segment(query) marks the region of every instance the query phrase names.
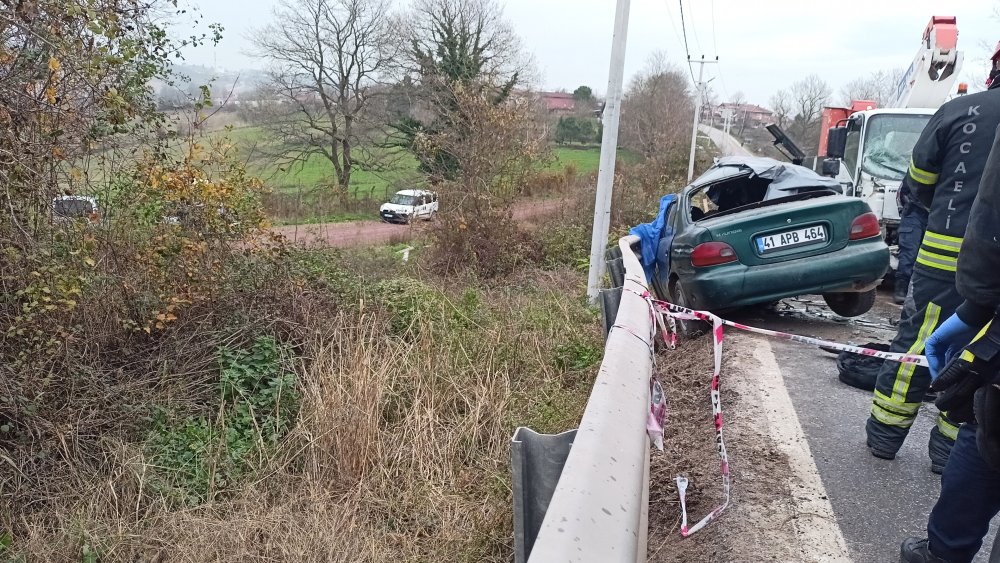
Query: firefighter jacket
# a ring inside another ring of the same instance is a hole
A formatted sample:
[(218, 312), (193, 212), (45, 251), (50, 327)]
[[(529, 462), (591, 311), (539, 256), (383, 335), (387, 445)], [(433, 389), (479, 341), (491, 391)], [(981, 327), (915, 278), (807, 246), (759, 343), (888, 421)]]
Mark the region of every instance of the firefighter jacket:
[(960, 97), (945, 103), (931, 118), (914, 147), (906, 181), (922, 204), (929, 209), (927, 229), (916, 259), (915, 270), (942, 280), (954, 279), (970, 213), (1000, 120), (1000, 88)]
[[(992, 144), (993, 149), (985, 165), (978, 194), (972, 206), (958, 264), (956, 287), (965, 301), (958, 309), (959, 317), (968, 324), (977, 327), (982, 326), (995, 316), (1000, 306), (1000, 136)], [(994, 321), (969, 348), (976, 357), (990, 361), (994, 360), (1000, 352), (1000, 323)]]

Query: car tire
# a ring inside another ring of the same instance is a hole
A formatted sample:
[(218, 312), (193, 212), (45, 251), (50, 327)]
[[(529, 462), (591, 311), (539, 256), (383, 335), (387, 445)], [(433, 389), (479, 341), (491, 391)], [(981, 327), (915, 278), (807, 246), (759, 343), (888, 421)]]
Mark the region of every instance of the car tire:
[(843, 317), (854, 317), (862, 315), (868, 312), (874, 305), (876, 298), (876, 289), (863, 292), (847, 292), (829, 293), (823, 294), (824, 300), (829, 308), (835, 313)]
[[(678, 330), (683, 336), (691, 338), (701, 336), (709, 331), (709, 324), (700, 320), (685, 320), (677, 319), (677, 324)], [(690, 309), (696, 308), (692, 304), (680, 281), (678, 280), (671, 285), (671, 301), (675, 304)]]

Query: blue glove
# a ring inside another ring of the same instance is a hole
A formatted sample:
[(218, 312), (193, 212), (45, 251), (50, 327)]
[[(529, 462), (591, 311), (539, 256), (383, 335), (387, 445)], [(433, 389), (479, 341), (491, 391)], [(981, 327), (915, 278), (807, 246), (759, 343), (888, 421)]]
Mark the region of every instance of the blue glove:
[(976, 334), (976, 329), (962, 321), (957, 314), (953, 314), (938, 327), (927, 340), (925, 344), (924, 352), (929, 364), (932, 381), (937, 378), (941, 370), (948, 362), (952, 356), (957, 353), (968, 344)]

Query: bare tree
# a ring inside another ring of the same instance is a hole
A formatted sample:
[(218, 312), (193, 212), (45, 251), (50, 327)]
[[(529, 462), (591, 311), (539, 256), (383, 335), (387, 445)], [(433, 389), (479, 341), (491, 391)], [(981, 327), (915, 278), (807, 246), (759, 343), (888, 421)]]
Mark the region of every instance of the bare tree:
[(737, 91), (732, 94), (730, 102), (732, 106), (733, 114), (733, 125), (739, 127), (739, 135), (742, 136), (743, 129), (746, 127), (748, 119), (748, 113), (744, 106), (747, 105), (748, 101), (745, 95), (742, 91)]
[(789, 135), (803, 146), (811, 146), (814, 141), (818, 140), (822, 109), (829, 101), (831, 94), (831, 87), (817, 75), (814, 74), (792, 84), (790, 91), (791, 105), (795, 114), (789, 128)]
[(841, 100), (844, 105), (849, 105), (852, 100), (871, 100), (881, 107), (888, 105), (894, 98), (900, 81), (904, 72), (902, 68), (895, 68), (891, 69), (884, 69), (870, 73), (868, 76), (856, 78), (843, 86), (840, 91)]
[(687, 149), (694, 108), (694, 99), (688, 88), (688, 82), (683, 72), (669, 65), (662, 56), (653, 55), (643, 70), (631, 80), (623, 98), (622, 107), (620, 141), (621, 145), (643, 155), (652, 162), (666, 166), (674, 157), (682, 157)]
[(775, 122), (779, 127), (784, 128), (788, 125), (793, 116), (792, 111), (792, 101), (789, 92), (785, 90), (779, 90), (772, 95), (769, 102), (773, 113)]
[(256, 53), (271, 63), (266, 90), (272, 101), (268, 128), (271, 132), (279, 160), (286, 164), (303, 162), (312, 155), (319, 154), (330, 161), (339, 186), (345, 190), (349, 187), (354, 166), (359, 160), (358, 152), (377, 119), (366, 120), (373, 98), (384, 92), (398, 64), (402, 49), (400, 37), (389, 12), (390, 0), (283, 0), (274, 11), (274, 22), (255, 32), (252, 41)]

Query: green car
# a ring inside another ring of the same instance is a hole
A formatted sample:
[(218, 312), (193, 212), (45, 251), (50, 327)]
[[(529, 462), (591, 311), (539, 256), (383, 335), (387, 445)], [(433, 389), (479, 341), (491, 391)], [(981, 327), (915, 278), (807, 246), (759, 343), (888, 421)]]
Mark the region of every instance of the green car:
[[(646, 265), (655, 291), (664, 299), (691, 309), (715, 311), (771, 302), (804, 294), (821, 294), (829, 307), (840, 316), (851, 317), (865, 314), (875, 303), (875, 289), (888, 269), (890, 252), (882, 238), (877, 218), (863, 200), (842, 195), (839, 183), (803, 167), (766, 158), (724, 157), (680, 193), (661, 213), (665, 213), (655, 250), (655, 263)], [(641, 240), (644, 247), (653, 241)]]

